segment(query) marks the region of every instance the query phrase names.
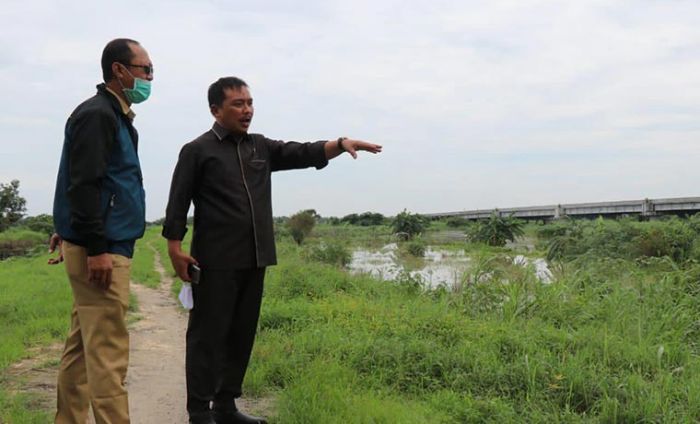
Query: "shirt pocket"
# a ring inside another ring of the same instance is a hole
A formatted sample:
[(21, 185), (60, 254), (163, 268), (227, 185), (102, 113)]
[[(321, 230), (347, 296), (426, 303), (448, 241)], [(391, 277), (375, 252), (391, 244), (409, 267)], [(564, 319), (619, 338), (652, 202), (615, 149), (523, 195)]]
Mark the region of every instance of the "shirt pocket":
[(267, 160), (263, 159), (254, 159), (250, 161), (249, 162), (249, 166), (252, 170), (257, 171), (264, 171), (267, 165)]
[(269, 161), (264, 159), (252, 159), (247, 162), (246, 179), (248, 182), (251, 189), (256, 190), (267, 186), (269, 179)]

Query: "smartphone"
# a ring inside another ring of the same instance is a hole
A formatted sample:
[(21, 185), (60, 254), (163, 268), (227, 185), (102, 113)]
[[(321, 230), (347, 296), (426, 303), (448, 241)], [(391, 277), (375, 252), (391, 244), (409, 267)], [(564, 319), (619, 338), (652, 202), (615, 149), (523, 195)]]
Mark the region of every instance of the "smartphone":
[(200, 267), (195, 264), (190, 263), (188, 266), (188, 276), (190, 277), (192, 285), (193, 284), (198, 284), (200, 279), (201, 269)]

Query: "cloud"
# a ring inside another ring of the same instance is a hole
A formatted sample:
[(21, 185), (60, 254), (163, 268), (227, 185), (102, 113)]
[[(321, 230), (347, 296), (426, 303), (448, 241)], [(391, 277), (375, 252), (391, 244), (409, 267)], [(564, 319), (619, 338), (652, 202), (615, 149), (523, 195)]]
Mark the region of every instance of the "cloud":
[[(125, 2), (118, 7), (100, 2), (13, 2), (3, 8), (4, 26), (0, 31), (0, 89), (8, 100), (0, 106), (3, 158), (13, 164), (0, 170), (0, 179), (19, 178), (28, 191), (30, 213), (48, 212), (51, 200), (44, 183), (54, 179), (65, 119), (77, 104), (92, 93), (100, 77), (99, 56), (105, 42), (120, 35), (139, 39), (150, 53), (156, 68), (153, 98), (136, 108), (150, 219), (163, 216), (171, 171), (180, 147), (212, 125), (205, 101), (206, 86), (221, 75), (239, 75), (249, 82), (257, 107), (252, 130), (280, 139), (312, 140), (349, 135), (384, 143), (383, 155), (353, 161), (341, 157), (321, 173), (306, 171), (275, 176), (275, 214), (282, 215), (313, 206), (323, 214), (339, 215), (368, 209), (394, 214), (405, 207), (421, 211), (535, 204), (545, 201), (569, 202), (695, 194), (700, 173), (693, 164), (700, 158), (698, 114), (700, 106), (700, 29), (696, 23), (700, 5), (691, 1), (624, 1), (600, 0), (574, 3), (549, 0), (440, 2), (417, 4), (385, 0), (351, 2), (329, 1), (194, 2), (180, 1)], [(349, 188), (338, 191), (338, 181)]]

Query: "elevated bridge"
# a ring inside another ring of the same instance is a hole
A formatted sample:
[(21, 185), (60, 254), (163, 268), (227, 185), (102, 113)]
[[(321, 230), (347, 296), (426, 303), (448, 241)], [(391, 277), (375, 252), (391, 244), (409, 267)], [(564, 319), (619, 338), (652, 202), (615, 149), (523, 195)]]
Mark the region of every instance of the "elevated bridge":
[(433, 219), (452, 217), (458, 217), (469, 220), (476, 220), (489, 218), (493, 214), (504, 216), (511, 216), (526, 220), (549, 220), (561, 218), (566, 216), (574, 218), (578, 217), (585, 218), (631, 216), (652, 217), (662, 215), (691, 215), (700, 211), (700, 197), (683, 197), (685, 198), (650, 199), (588, 203), (566, 204), (539, 206), (485, 209), (425, 214), (423, 216)]

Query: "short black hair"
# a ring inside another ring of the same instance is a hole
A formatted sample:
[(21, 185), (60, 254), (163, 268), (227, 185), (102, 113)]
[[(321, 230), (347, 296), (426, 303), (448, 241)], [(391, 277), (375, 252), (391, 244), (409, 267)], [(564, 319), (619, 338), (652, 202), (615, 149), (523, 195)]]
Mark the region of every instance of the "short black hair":
[(126, 64), (130, 63), (132, 58), (134, 57), (134, 53), (131, 48), (130, 44), (140, 45), (137, 41), (125, 38), (119, 38), (111, 41), (106, 45), (102, 53), (101, 64), (104, 82), (110, 82), (114, 77), (111, 67), (112, 63), (116, 62)]
[(238, 77), (231, 76), (220, 78), (209, 86), (208, 93), (208, 98), (209, 106), (215, 105), (220, 107), (226, 97), (225, 92), (226, 89), (240, 89), (243, 87), (248, 87), (247, 83)]

